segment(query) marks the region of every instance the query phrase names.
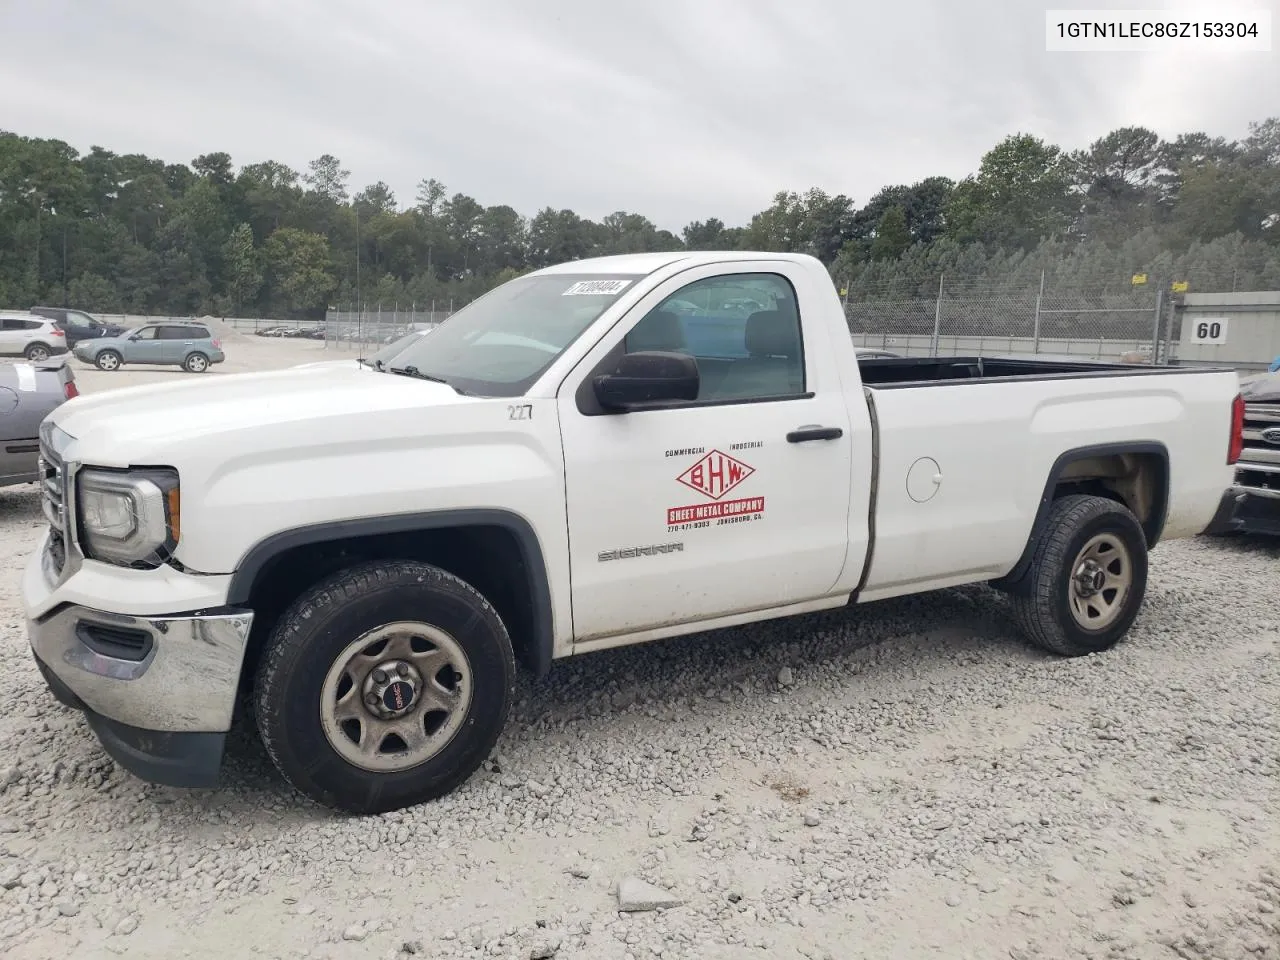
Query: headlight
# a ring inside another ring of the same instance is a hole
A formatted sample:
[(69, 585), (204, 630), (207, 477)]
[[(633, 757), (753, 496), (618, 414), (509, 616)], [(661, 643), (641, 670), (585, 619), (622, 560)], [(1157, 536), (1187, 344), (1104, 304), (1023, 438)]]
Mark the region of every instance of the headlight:
[(180, 533), (180, 505), (178, 476), (176, 471), (165, 469), (115, 471), (87, 468), (79, 472), (77, 505), (82, 549), (87, 558), (126, 566), (156, 567), (166, 559), (177, 545)]

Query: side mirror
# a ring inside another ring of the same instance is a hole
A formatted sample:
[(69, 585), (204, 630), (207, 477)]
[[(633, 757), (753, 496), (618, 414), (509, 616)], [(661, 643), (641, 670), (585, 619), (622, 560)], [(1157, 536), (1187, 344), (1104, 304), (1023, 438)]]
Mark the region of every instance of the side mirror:
[(674, 402), (691, 402), (698, 398), (700, 379), (696, 359), (683, 353), (649, 351), (623, 354), (614, 373), (596, 376), (593, 381), (594, 394), (603, 408), (614, 410), (628, 410)]

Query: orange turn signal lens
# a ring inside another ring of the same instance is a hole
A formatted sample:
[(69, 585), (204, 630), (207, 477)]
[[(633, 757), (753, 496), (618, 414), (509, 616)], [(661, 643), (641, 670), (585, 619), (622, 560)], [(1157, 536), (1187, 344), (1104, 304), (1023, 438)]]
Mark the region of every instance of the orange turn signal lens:
[(166, 492), (166, 503), (168, 510), (168, 521), (172, 539), (176, 545), (180, 538), (180, 492), (176, 486)]

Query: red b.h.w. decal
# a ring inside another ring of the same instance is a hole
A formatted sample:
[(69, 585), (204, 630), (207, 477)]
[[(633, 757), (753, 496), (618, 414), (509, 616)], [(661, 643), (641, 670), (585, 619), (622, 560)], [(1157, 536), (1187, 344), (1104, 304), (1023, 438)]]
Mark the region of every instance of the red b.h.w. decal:
[(718, 500), (755, 472), (752, 467), (717, 450), (712, 450), (677, 478), (678, 482), (714, 500)]

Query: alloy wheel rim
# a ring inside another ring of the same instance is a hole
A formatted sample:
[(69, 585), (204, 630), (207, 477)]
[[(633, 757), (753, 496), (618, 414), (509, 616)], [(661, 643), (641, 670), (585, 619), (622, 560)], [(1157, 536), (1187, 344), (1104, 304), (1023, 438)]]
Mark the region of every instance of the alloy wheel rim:
[(1092, 632), (1106, 630), (1118, 619), (1126, 604), (1133, 584), (1133, 565), (1129, 550), (1119, 537), (1111, 533), (1100, 533), (1089, 539), (1078, 553), (1072, 565), (1068, 593), (1069, 607), (1073, 618), (1082, 629)]
[(394, 773), (415, 767), (437, 756), (458, 733), (470, 708), (473, 694), (472, 670), (465, 652), (451, 634), (424, 622), (402, 621), (381, 626), (354, 640), (338, 655), (327, 673), (321, 691), (320, 713), (322, 728), (331, 747), (350, 764), (371, 772)]

